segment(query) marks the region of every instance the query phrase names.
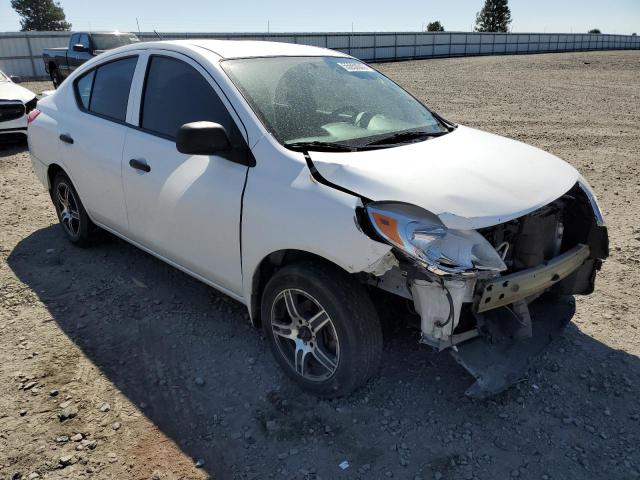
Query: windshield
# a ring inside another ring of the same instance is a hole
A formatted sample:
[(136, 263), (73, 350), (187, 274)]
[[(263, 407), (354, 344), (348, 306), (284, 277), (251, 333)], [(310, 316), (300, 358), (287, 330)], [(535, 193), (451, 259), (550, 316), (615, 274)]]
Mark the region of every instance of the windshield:
[(92, 34), (92, 39), (94, 50), (108, 50), (138, 42), (140, 41), (135, 35), (127, 33), (121, 34)]
[[(355, 59), (335, 57), (268, 57), (225, 60), (220, 64), (276, 139), (285, 145), (304, 143), (358, 146), (365, 146), (373, 140), (403, 132), (414, 131), (429, 134), (441, 134), (448, 129), (424, 106), (392, 81), (365, 64)], [(397, 143), (402, 142), (396, 134)]]

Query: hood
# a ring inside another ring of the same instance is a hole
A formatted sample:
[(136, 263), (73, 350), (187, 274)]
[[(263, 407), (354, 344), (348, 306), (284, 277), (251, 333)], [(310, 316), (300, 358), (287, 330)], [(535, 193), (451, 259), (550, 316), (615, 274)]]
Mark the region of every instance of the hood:
[(314, 165), (323, 177), (333, 183), (375, 201), (397, 201), (416, 205), (437, 215), (447, 227), (462, 229), (478, 229), (502, 223), (529, 213), (559, 198), (578, 182), (580, 175), (573, 167), (555, 156), (520, 142), (466, 127), (460, 126), (450, 134), (424, 141), (392, 148), (349, 153), (331, 152), (309, 152)]
[(9, 81), (0, 81), (0, 101), (5, 100), (17, 100), (21, 101), (25, 103), (33, 99), (36, 95), (31, 91), (21, 86)]

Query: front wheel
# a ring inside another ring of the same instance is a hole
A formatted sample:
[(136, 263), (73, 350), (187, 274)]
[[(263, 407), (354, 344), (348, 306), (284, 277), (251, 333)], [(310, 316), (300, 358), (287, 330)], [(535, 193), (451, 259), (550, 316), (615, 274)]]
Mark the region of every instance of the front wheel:
[(382, 336), (380, 324), (376, 311), (363, 286), (345, 272), (333, 267), (315, 263), (301, 263), (288, 266), (277, 272), (267, 284), (262, 300), (261, 313), (264, 332), (268, 339), (275, 358), (287, 374), (306, 390), (317, 395), (329, 398), (347, 395), (363, 384), (377, 371), (382, 353)]

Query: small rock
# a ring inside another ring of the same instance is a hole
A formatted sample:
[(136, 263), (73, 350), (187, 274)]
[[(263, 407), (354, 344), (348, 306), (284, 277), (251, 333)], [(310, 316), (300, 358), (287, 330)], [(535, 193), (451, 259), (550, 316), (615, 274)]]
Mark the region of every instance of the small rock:
[(70, 437), (70, 440), (75, 442), (79, 442), (85, 437), (80, 433), (78, 433)]
[(78, 447), (78, 449), (83, 449), (87, 448), (91, 450), (95, 449), (97, 445), (97, 441), (95, 440), (83, 439)]
[(72, 455), (67, 455), (60, 457), (59, 462), (59, 464), (63, 467), (67, 467), (65, 466), (71, 465), (76, 462), (76, 458)]
[(62, 411), (58, 413), (58, 417), (60, 421), (62, 421), (76, 417), (78, 413), (78, 411), (76, 407), (67, 407), (69, 408), (64, 408)]
[(114, 422), (111, 426), (112, 429), (116, 431), (119, 430), (119, 429), (121, 426), (120, 422)]
[(19, 411), (19, 415), (21, 416), (25, 416), (27, 414), (27, 410), (26, 409), (22, 409)]
[(203, 459), (198, 459), (195, 463), (195, 467), (198, 468), (202, 468), (205, 464), (205, 460)]
[(54, 389), (49, 392), (49, 394), (50, 396), (55, 397), (59, 394), (59, 391), (56, 389)]
[(33, 480), (36, 479), (41, 478), (39, 474), (36, 472), (32, 472), (28, 477), (29, 480)]
[(25, 391), (30, 389), (34, 387), (37, 383), (38, 382), (33, 381), (26, 383), (23, 389), (25, 390)]
[(70, 406), (72, 402), (71, 400), (67, 400), (59, 404), (59, 407), (63, 409), (64, 409)]
[(65, 443), (69, 441), (69, 437), (65, 435), (64, 435), (56, 438), (56, 442), (59, 443)]
[(274, 420), (268, 420), (266, 423), (266, 429), (269, 431), (273, 431), (277, 430), (277, 422)]
[(100, 411), (104, 413), (110, 411), (110, 405), (107, 403), (103, 403), (101, 407), (100, 406)]
[(195, 381), (196, 385), (201, 386), (203, 386), (205, 384), (205, 380), (201, 377), (195, 377)]
[(51, 248), (47, 248), (49, 249), (46, 249), (46, 254), (51, 254), (55, 252), (55, 249)]

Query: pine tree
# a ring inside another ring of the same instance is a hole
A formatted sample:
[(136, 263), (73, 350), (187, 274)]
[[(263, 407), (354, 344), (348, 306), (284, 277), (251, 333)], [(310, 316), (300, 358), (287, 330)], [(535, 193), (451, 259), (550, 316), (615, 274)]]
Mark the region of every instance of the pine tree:
[(441, 21), (436, 21), (428, 23), (427, 27), (427, 31), (430, 32), (441, 32), (445, 31), (444, 26), (439, 22)]
[(11, 7), (21, 16), (21, 27), (22, 31), (53, 31), (70, 30), (71, 24), (67, 22), (64, 12), (60, 4), (52, 0), (11, 0)]
[(508, 0), (485, 0), (485, 3), (481, 11), (477, 13), (475, 30), (479, 32), (508, 32), (508, 27), (511, 22), (511, 13), (508, 4)]

